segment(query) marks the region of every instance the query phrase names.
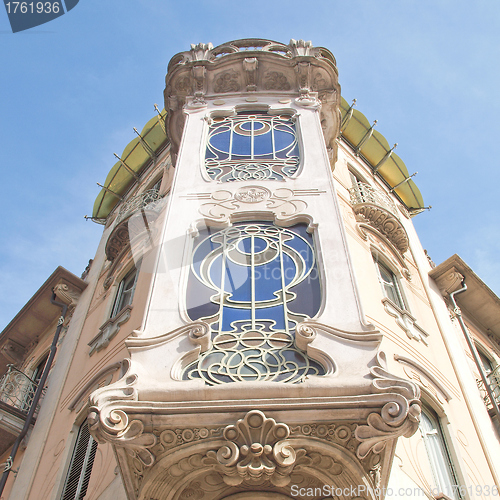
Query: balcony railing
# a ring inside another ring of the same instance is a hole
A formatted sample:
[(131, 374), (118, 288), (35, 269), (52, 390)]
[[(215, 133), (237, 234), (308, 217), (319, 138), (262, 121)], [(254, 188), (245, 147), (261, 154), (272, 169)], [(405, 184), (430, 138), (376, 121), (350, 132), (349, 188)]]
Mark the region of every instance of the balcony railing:
[[(495, 369), (486, 376), (490, 388), (497, 405), (500, 406), (500, 364)], [(482, 380), (477, 380), (478, 387), (488, 410), (493, 409), (493, 406), (486, 389)]]
[(384, 208), (395, 216), (399, 218), (399, 215), (395, 204), (391, 198), (386, 193), (367, 184), (359, 182), (357, 186), (350, 189), (350, 197), (352, 205), (358, 205), (364, 203), (370, 203), (378, 206)]
[(28, 413), (30, 409), (38, 385), (26, 375), (11, 365), (9, 365), (7, 373), (0, 379), (0, 401), (10, 406), (19, 410), (24, 413)]
[(132, 198), (123, 204), (120, 209), (117, 219), (117, 223), (119, 223), (131, 215), (139, 210), (147, 207), (148, 210), (155, 210), (159, 204), (162, 199), (157, 189), (151, 189), (137, 195)]

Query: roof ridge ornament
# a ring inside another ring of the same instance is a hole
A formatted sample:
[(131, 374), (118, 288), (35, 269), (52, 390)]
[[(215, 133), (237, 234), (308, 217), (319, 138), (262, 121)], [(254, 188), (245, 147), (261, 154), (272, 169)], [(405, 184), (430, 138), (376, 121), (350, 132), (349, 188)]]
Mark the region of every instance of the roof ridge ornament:
[(320, 54), (320, 48), (314, 47), (311, 41), (306, 41), (302, 39), (296, 40), (291, 38), (289, 45), (292, 52), (292, 57), (309, 57), (307, 56), (318, 57)]

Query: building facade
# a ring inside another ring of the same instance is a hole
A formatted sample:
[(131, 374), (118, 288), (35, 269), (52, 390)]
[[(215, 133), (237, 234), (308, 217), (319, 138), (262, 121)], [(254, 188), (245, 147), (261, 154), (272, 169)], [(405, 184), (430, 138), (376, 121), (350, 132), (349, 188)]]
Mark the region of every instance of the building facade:
[[(3, 499), (179, 500), (184, 499), (374, 499), (408, 497), (465, 499), (497, 497), (500, 484), (500, 445), (498, 427), (500, 340), (500, 301), (457, 255), (435, 267), (421, 247), (411, 219), (424, 209), (423, 199), (401, 159), (359, 111), (342, 99), (334, 55), (303, 40), (281, 43), (250, 38), (221, 45), (199, 44), (171, 59), (166, 78), (165, 105), (125, 149), (109, 174), (94, 207), (93, 220), (103, 225), (103, 237), (93, 260), (80, 280), (60, 267), (0, 336), (4, 368), (0, 441), (7, 470)], [(56, 359), (42, 370), (54, 330), (58, 332)], [(9, 448), (25, 426), (27, 431), (14, 458)], [(42, 399), (35, 402), (13, 373), (34, 393), (47, 386)]]

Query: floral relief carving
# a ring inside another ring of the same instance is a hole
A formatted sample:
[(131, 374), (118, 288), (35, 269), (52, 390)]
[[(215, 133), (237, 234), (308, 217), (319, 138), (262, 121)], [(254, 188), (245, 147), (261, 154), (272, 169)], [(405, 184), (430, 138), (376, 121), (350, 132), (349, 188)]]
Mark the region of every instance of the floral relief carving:
[(188, 76), (184, 76), (184, 77), (178, 79), (175, 85), (176, 90), (182, 93), (188, 93), (191, 89), (191, 81), (189, 77)]
[(291, 86), (286, 76), (282, 72), (274, 71), (269, 71), (265, 76), (265, 81), (264, 86), (266, 90), (273, 90), (286, 91), (290, 90)]
[(233, 70), (222, 72), (215, 75), (214, 82), (214, 92), (219, 93), (238, 92), (241, 87), (239, 81), (239, 73)]
[(250, 186), (241, 188), (234, 194), (234, 198), (238, 201), (245, 203), (256, 203), (267, 200), (271, 196), (271, 192), (267, 189), (263, 187), (257, 186)]
[(128, 245), (130, 241), (128, 227), (126, 222), (120, 225), (119, 227), (114, 230), (106, 245), (106, 255), (109, 261), (113, 261), (119, 255), (126, 245)]
[(290, 433), (288, 426), (282, 423), (277, 423), (274, 419), (266, 417), (261, 411), (254, 410), (247, 413), (245, 417), (237, 421), (236, 425), (226, 426), (223, 435), (228, 442), (217, 451), (208, 451), (204, 464), (213, 464), (223, 476), (224, 482), (229, 485), (238, 485), (244, 482), (256, 485), (269, 481), (276, 486), (286, 486), (290, 481), (290, 474), (295, 465), (297, 458), (305, 454), (305, 450), (295, 450), (286, 440)]
[(242, 204), (256, 204), (266, 202), (265, 207), (275, 213), (277, 220), (284, 220), (304, 211), (308, 205), (304, 200), (300, 199), (305, 196), (314, 196), (323, 193), (318, 190), (293, 190), (285, 188), (281, 188), (277, 189), (272, 192), (266, 188), (259, 186), (250, 186), (238, 189), (235, 193), (228, 190), (219, 190), (210, 194), (200, 193), (194, 193), (188, 196), (192, 199), (210, 199), (210, 201), (199, 206), (199, 213), (205, 217), (218, 222), (228, 222), (232, 213), (241, 208)]

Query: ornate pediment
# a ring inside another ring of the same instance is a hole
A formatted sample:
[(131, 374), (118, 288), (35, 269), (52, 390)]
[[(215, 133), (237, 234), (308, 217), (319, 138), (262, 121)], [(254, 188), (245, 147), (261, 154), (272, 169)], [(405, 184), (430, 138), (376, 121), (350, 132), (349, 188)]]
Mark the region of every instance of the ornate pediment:
[(291, 40), (288, 45), (267, 40), (255, 39), (245, 39), (227, 43), (214, 48), (211, 44), (192, 45), (191, 50), (175, 55), (170, 62), (166, 78), (165, 99), (165, 107), (168, 111), (167, 118), (167, 126), (174, 153), (178, 151), (185, 118), (183, 108), (197, 109), (205, 107), (208, 100), (224, 97), (239, 96), (247, 93), (254, 95), (263, 94), (282, 95), (297, 98), (300, 103), (306, 106), (321, 106), (321, 120), (326, 144), (332, 160), (336, 157), (336, 139), (340, 132), (340, 89), (335, 59), (327, 49), (312, 46), (311, 42), (302, 40)]

